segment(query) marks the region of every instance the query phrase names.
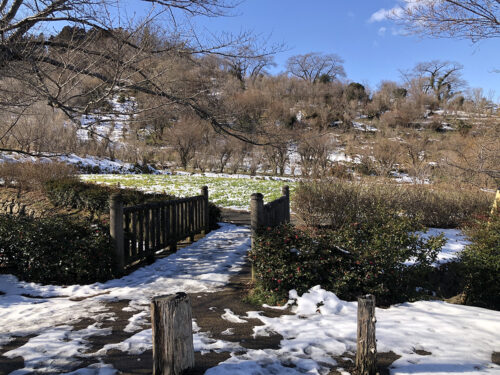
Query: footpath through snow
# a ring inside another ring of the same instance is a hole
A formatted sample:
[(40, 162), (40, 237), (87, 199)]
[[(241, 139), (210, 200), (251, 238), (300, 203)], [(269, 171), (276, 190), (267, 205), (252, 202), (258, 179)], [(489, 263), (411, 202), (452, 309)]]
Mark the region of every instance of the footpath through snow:
[[(0, 275), (0, 312), (0, 358), (23, 358), (25, 367), (14, 370), (13, 375), (31, 373), (114, 374), (119, 371), (111, 364), (110, 356), (117, 352), (130, 356), (137, 356), (151, 349), (151, 332), (149, 320), (149, 303), (152, 296), (185, 291), (192, 293), (210, 293), (219, 291), (243, 268), (245, 255), (250, 246), (249, 229), (223, 223), (221, 228), (195, 243), (173, 254), (120, 279), (89, 285), (76, 285), (67, 287), (49, 286), (20, 282), (12, 275)], [(216, 310), (221, 319), (233, 327), (257, 320), (263, 322), (253, 327), (253, 335), (257, 337), (279, 334), (283, 338), (277, 348), (248, 348), (243, 341), (239, 343), (230, 340), (235, 328), (228, 328), (218, 334), (219, 339), (212, 339), (212, 334), (199, 326), (195, 318), (193, 324), (195, 349), (200, 357), (207, 353), (227, 353), (218, 365), (209, 369), (205, 374), (328, 374), (334, 368), (342, 372), (337, 362), (343, 357), (346, 361), (354, 353), (356, 336), (356, 303), (343, 301), (317, 286), (301, 297), (291, 290), (289, 300), (293, 314), (271, 317), (255, 311), (236, 314), (228, 308)], [(500, 374), (500, 366), (492, 363), (492, 352), (500, 352), (500, 312), (471, 307), (454, 305), (439, 301), (421, 302), (396, 305), (388, 309), (377, 309), (377, 335), (379, 352), (393, 352), (401, 357), (392, 364), (391, 374)], [(109, 308), (113, 304), (128, 314), (127, 322), (120, 328), (121, 338), (117, 340), (115, 328), (111, 329), (109, 325), (118, 319), (118, 311)], [(22, 344), (5, 351), (19, 336), (26, 337)], [(453, 248), (460, 248), (462, 239), (453, 232)], [(214, 314), (214, 306), (205, 308)], [(96, 349), (95, 342), (102, 342)]]

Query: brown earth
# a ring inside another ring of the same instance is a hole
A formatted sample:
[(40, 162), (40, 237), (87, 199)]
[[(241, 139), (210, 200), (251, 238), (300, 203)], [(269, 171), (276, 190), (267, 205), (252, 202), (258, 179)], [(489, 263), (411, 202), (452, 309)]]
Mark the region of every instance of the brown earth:
[[(290, 312), (264, 308), (247, 303), (244, 299), (251, 285), (250, 268), (248, 263), (240, 273), (231, 278), (227, 287), (217, 293), (208, 293), (190, 294), (193, 317), (200, 328), (200, 332), (207, 332), (211, 338), (234, 342), (247, 349), (278, 349), (282, 336), (276, 334), (272, 336), (252, 338), (253, 327), (263, 324), (259, 319), (246, 319), (247, 323), (233, 323), (220, 318), (226, 308), (238, 315), (244, 317), (248, 311), (262, 311), (265, 316), (276, 317)], [(100, 349), (107, 344), (122, 342), (134, 334), (123, 331), (134, 312), (123, 311), (124, 307), (128, 306), (129, 301), (123, 300), (107, 304), (108, 311), (115, 314), (117, 320), (104, 322), (102, 328), (111, 328), (112, 334), (105, 336), (90, 337), (88, 353), (92, 353)], [(104, 362), (110, 364), (122, 374), (130, 375), (139, 374), (151, 374), (152, 368), (152, 351), (148, 350), (138, 355), (127, 354), (119, 350), (109, 350), (106, 356), (102, 358)], [(5, 352), (24, 345), (30, 337), (19, 337), (0, 350), (0, 375), (6, 375), (13, 371), (24, 367), (24, 363), (21, 357), (10, 359), (3, 356)], [(195, 353), (195, 368), (189, 371), (189, 375), (201, 375), (208, 369), (229, 358), (229, 353), (219, 353), (212, 351), (206, 354)], [(225, 221), (241, 225), (249, 225), (249, 212), (223, 210), (223, 217)], [(388, 368), (399, 356), (392, 353), (378, 353), (378, 358), (381, 374), (389, 374)], [(354, 358), (352, 354), (347, 353), (336, 359), (340, 367), (353, 374), (354, 368)], [(84, 368), (97, 362), (96, 358), (81, 357), (78, 368)], [(81, 321), (74, 326), (74, 330), (84, 329), (95, 322), (89, 319)], [(232, 335), (225, 335), (221, 333), (230, 328), (234, 331)], [(339, 374), (335, 368), (329, 374)]]

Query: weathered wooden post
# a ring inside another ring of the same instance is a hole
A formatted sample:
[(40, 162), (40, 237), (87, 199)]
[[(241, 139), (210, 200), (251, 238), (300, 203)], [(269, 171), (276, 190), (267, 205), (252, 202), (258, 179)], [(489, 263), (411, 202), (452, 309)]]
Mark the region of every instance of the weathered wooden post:
[(192, 332), (192, 315), (189, 297), (186, 293), (176, 293), (175, 295), (159, 296), (152, 299), (151, 306), (151, 315), (153, 342), (153, 375), (180, 375), (186, 370), (194, 367), (194, 350)]
[(282, 187), (282, 195), (286, 197), (285, 216), (285, 221), (286, 223), (290, 223), (290, 199), (289, 186), (286, 185)]
[(118, 273), (123, 273), (125, 266), (124, 241), (123, 218), (123, 200), (121, 194), (117, 193), (113, 193), (110, 198), (110, 235), (113, 241), (114, 248), (116, 259), (116, 265)]
[(204, 229), (203, 234), (205, 235), (210, 231), (209, 214), (209, 204), (208, 187), (204, 185), (201, 189), (201, 193), (204, 197), (203, 208), (204, 215), (203, 219), (204, 223)]
[(375, 329), (376, 318), (375, 317), (375, 297), (372, 295), (365, 295), (367, 296), (358, 297), (358, 311), (357, 334), (356, 370), (358, 375), (375, 375), (377, 370), (376, 355), (377, 355)]
[[(251, 223), (251, 247), (253, 251), (255, 244), (255, 240), (257, 233), (258, 229), (263, 225), (264, 217), (264, 208), (263, 195), (260, 193), (255, 193), (251, 195), (250, 207)], [(251, 272), (252, 280), (255, 280), (255, 274), (254, 265), (252, 264)]]

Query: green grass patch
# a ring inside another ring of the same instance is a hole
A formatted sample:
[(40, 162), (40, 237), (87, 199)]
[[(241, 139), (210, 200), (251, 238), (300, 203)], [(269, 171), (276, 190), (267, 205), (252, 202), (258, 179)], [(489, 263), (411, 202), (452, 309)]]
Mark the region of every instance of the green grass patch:
[(180, 197), (186, 197), (200, 194), (200, 190), (202, 186), (208, 186), (209, 192), (209, 200), (219, 206), (240, 209), (249, 209), (250, 195), (257, 192), (263, 193), (265, 202), (271, 201), (280, 197), (282, 187), (286, 185), (290, 186), (291, 196), (295, 190), (296, 183), (279, 180), (266, 179), (260, 178), (235, 178), (180, 175), (82, 175), (81, 180), (88, 182), (110, 185), (115, 185), (119, 184), (123, 187), (150, 192), (164, 193)]

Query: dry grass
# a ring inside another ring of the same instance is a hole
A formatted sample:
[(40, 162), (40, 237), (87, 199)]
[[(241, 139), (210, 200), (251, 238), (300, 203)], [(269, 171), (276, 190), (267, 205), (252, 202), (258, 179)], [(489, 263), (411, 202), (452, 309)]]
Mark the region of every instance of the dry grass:
[(76, 171), (73, 167), (64, 163), (54, 162), (21, 162), (15, 163), (5, 162), (0, 164), (0, 179), (3, 179), (5, 187), (14, 187), (23, 191), (41, 190), (45, 182), (49, 180), (66, 178), (74, 175)]
[(362, 182), (354, 182), (335, 179), (300, 184), (297, 189), (294, 200), (294, 210), (306, 225), (315, 227), (322, 226), (338, 227), (356, 222), (364, 213), (369, 212), (371, 208), (381, 205), (420, 219), (421, 223), (428, 227), (454, 228), (459, 227), (468, 222), (476, 215), (483, 215), (489, 212), (493, 199), (493, 194), (477, 190), (467, 189), (449, 185), (399, 185), (389, 182), (385, 179), (372, 180), (366, 179)]

